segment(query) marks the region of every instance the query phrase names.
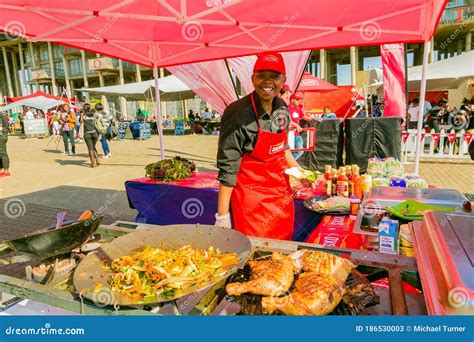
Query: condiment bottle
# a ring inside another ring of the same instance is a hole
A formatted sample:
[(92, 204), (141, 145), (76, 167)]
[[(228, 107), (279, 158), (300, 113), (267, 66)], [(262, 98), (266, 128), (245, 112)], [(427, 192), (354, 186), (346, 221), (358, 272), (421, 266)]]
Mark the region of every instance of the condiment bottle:
[(349, 185), (349, 181), (346, 175), (345, 167), (341, 169), (341, 174), (338, 176), (337, 181), (337, 195), (339, 196), (348, 197), (349, 193), (348, 192)]
[(337, 195), (337, 171), (336, 169), (332, 169), (332, 195), (335, 196)]
[(331, 165), (325, 165), (325, 169), (324, 178), (325, 179), (324, 186), (324, 194), (330, 197), (332, 196), (332, 169)]
[(354, 171), (352, 176), (353, 188), (353, 196), (357, 197), (360, 199), (362, 199), (362, 195), (361, 178), (359, 174), (359, 169), (357, 166)]

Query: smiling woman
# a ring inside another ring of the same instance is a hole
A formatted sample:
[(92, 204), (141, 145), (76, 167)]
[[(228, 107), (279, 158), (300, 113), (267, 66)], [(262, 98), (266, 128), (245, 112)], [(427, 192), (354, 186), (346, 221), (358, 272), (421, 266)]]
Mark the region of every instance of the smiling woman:
[(287, 167), (299, 167), (287, 147), (287, 135), (290, 121), (288, 109), (284, 101), (277, 96), (286, 81), (286, 70), (281, 54), (268, 52), (260, 54), (255, 64), (252, 81), (255, 91), (227, 107), (222, 118), (217, 160), (220, 184), (216, 225), (230, 228), (232, 224), (228, 208), (232, 207), (233, 228), (247, 235), (292, 240), (294, 208), (288, 178), (284, 173)]

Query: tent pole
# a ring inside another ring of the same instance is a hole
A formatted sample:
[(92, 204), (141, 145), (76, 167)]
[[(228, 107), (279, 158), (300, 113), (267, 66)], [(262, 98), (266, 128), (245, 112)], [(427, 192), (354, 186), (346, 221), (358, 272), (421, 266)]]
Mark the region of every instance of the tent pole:
[(424, 43), (423, 61), (422, 70), (422, 74), (420, 95), (420, 99), (418, 116), (417, 131), (416, 141), (415, 158), (415, 167), (414, 171), (418, 176), (419, 172), (419, 166), (421, 150), (423, 147), (421, 144), (422, 131), (424, 128), (424, 121), (423, 123), (424, 115), (424, 108), (426, 88), (427, 67), (431, 41), (427, 39)]
[(153, 69), (154, 80), (155, 86), (155, 90), (156, 110), (157, 122), (160, 145), (160, 156), (162, 160), (165, 158), (163, 140), (162, 119), (160, 107), (160, 95), (159, 91), (158, 70), (156, 64), (154, 64)]

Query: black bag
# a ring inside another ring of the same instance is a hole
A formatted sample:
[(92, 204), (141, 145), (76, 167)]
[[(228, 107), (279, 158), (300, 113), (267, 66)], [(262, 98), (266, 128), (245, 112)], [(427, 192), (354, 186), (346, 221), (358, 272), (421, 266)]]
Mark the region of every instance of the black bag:
[(111, 140), (118, 136), (118, 132), (117, 129), (114, 124), (111, 123), (107, 130), (106, 135), (107, 140)]

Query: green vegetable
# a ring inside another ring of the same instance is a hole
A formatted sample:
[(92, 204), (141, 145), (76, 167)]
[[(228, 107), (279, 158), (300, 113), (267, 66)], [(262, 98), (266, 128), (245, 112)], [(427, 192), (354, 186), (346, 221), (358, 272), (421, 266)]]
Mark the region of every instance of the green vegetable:
[(367, 173), (373, 176), (374, 177), (380, 177), (384, 176), (386, 171), (385, 168), (385, 162), (382, 160), (376, 158), (372, 158), (368, 160), (368, 162)]
[(401, 162), (394, 158), (385, 158), (385, 167), (386, 175), (391, 176), (400, 176), (404, 174), (404, 168)]
[(149, 164), (145, 168), (146, 172), (146, 176), (150, 178), (156, 180), (165, 181), (175, 181), (183, 179), (189, 178), (191, 174), (196, 168), (195, 164), (187, 159), (177, 156), (172, 159), (167, 159), (154, 163)]
[(407, 187), (410, 188), (417, 188), (426, 189), (428, 188), (428, 184), (427, 183), (424, 179), (420, 178), (416, 178), (412, 179), (408, 179), (407, 183)]

